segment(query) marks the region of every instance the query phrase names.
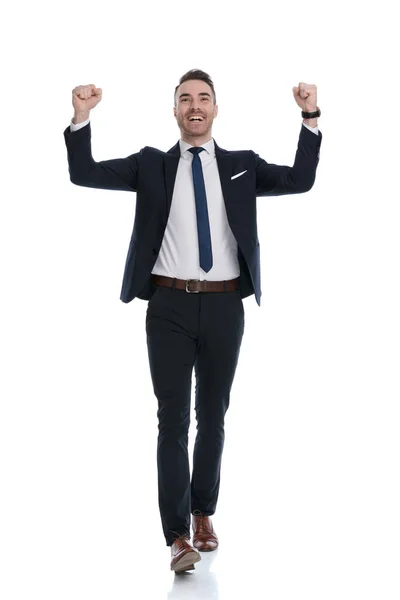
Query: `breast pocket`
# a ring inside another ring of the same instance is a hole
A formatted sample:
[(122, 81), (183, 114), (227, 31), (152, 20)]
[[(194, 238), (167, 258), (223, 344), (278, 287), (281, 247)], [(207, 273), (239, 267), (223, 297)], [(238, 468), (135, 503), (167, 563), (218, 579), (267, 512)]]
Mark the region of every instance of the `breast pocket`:
[(242, 169), (244, 170), (240, 170), (236, 173), (231, 176), (231, 180), (234, 181), (239, 179), (240, 178), (244, 177), (248, 171), (246, 170), (248, 169)]

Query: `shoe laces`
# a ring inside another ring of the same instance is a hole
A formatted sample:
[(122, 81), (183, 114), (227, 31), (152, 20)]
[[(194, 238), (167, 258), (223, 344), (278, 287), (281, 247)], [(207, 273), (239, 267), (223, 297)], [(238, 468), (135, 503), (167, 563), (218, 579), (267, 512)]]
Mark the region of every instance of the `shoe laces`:
[(172, 533), (176, 534), (177, 537), (173, 540), (173, 544), (174, 543), (178, 542), (182, 547), (184, 539), (185, 540), (188, 541), (190, 540), (190, 536), (188, 534), (184, 533), (185, 534), (180, 534), (177, 532), (171, 529)]
[(198, 533), (212, 533), (212, 527), (211, 523), (208, 519), (208, 516), (206, 516), (201, 513), (199, 514), (195, 514), (196, 519), (196, 523), (195, 525), (197, 534)]

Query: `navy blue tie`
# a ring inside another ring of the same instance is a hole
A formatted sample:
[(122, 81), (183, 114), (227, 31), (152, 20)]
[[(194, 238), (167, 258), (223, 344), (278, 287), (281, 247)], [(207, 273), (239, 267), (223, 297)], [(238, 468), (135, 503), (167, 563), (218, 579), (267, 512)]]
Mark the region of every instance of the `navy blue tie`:
[(208, 214), (206, 194), (201, 161), (198, 153), (205, 149), (201, 147), (193, 147), (188, 150), (193, 154), (192, 167), (193, 178), (196, 206), (197, 222), (200, 262), (200, 266), (206, 273), (212, 268), (213, 264), (210, 230)]

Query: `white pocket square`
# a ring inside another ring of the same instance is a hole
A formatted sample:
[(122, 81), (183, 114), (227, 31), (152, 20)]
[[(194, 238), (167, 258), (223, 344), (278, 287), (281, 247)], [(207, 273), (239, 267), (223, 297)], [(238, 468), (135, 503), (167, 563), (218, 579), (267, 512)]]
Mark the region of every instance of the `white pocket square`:
[(244, 171), (239, 173), (231, 177), (231, 180), (235, 179), (236, 178), (237, 178), (242, 175), (246, 172), (248, 171), (246, 170)]

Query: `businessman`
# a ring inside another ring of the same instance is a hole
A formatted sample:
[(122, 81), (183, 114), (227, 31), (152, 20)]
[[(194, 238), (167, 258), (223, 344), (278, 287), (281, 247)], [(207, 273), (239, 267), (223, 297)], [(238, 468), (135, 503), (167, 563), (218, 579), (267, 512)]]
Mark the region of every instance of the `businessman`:
[[(127, 304), (136, 297), (148, 301), (146, 317), (147, 349), (154, 393), (158, 402), (158, 430), (157, 451), (158, 497), (162, 527), (167, 546), (171, 547), (170, 568), (177, 573), (194, 569), (195, 563), (201, 559), (199, 552), (216, 550), (219, 542), (210, 517), (216, 512), (220, 483), (220, 471), (224, 440), (224, 418), (229, 405), (231, 387), (234, 379), (245, 324), (243, 299), (253, 294), (259, 306), (261, 299), (260, 272), (260, 250), (256, 219), (256, 197), (306, 193), (311, 189), (315, 180), (322, 137), (317, 120), (321, 113), (317, 105), (317, 87), (303, 82), (291, 89), (303, 118), (293, 167), (268, 163), (252, 150), (228, 151), (218, 146), (212, 135), (213, 122), (218, 113), (215, 90), (210, 75), (195, 68), (181, 77), (175, 89), (173, 112), (180, 130), (180, 140), (166, 152), (147, 146), (127, 157), (97, 162), (92, 158), (90, 112), (102, 99), (102, 90), (93, 84), (77, 86), (71, 93), (75, 116), (64, 132), (71, 183), (76, 185), (103, 189), (137, 192), (135, 217), (124, 270), (120, 299)], [(197, 427), (191, 476), (189, 470), (188, 449), (192, 372), (195, 368), (195, 407)]]

